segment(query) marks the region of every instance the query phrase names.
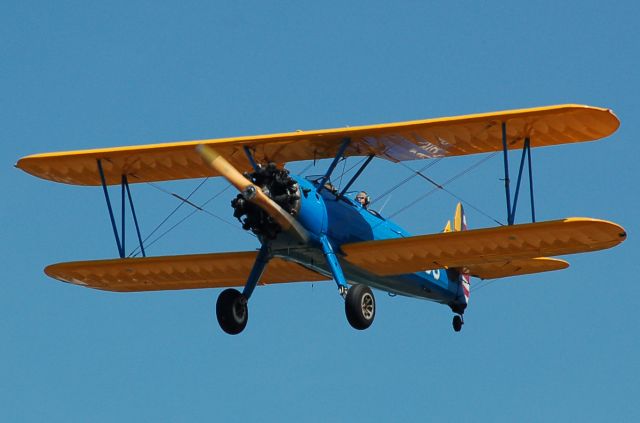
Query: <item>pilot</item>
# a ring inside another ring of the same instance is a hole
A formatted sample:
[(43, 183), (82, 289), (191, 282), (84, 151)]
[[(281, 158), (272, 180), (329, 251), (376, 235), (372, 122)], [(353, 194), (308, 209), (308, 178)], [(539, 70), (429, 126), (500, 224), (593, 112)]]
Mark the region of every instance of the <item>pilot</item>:
[(368, 207), (370, 203), (370, 198), (368, 194), (364, 191), (360, 191), (356, 196), (356, 201), (361, 204), (363, 208), (368, 208)]

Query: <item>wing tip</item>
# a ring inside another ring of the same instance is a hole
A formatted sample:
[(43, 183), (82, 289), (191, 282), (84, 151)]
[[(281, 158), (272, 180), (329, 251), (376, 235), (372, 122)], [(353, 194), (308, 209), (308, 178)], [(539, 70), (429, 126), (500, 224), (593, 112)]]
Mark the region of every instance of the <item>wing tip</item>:
[(570, 217), (564, 219), (564, 222), (571, 223), (581, 223), (600, 226), (613, 236), (615, 237), (617, 235), (619, 242), (623, 242), (627, 236), (627, 232), (624, 227), (619, 224), (609, 220), (603, 219), (584, 217)]

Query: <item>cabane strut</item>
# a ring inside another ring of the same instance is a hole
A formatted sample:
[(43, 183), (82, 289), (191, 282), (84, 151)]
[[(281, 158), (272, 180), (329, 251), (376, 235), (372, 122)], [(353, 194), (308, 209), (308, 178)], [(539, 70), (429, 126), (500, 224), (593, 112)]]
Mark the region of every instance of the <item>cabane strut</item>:
[(348, 138), (344, 138), (342, 142), (334, 159), (327, 170), (325, 174), (320, 181), (317, 191), (319, 194), (325, 186), (325, 185), (330, 179), (331, 175), (339, 161), (342, 159), (345, 152), (351, 141), (351, 138), (346, 137)]

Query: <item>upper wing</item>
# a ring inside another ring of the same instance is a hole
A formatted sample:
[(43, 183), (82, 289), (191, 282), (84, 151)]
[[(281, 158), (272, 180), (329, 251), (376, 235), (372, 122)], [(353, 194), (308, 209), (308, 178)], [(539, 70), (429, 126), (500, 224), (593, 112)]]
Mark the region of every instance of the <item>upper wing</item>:
[(612, 247), (622, 242), (627, 237), (624, 229), (617, 224), (601, 220), (585, 218), (570, 218), (562, 220), (436, 234), (385, 240), (363, 242), (341, 245), (347, 260), (378, 275), (390, 275), (416, 272), (425, 270), (445, 267), (469, 269), (472, 275), (487, 278), (500, 277), (558, 269), (567, 267), (566, 262), (554, 262), (544, 257), (593, 251)]
[(521, 148), (525, 138), (529, 136), (532, 147), (537, 147), (594, 140), (610, 135), (619, 127), (619, 121), (611, 110), (579, 105), (553, 106), (386, 124), (233, 138), (215, 139), (136, 146), (39, 154), (25, 157), (19, 160), (16, 166), (36, 176), (58, 182), (82, 185), (101, 185), (96, 160), (101, 159), (107, 184), (120, 184), (122, 175), (127, 175), (130, 183), (218, 176), (195, 151), (195, 145), (202, 144), (212, 146), (238, 169), (250, 169), (243, 148), (250, 147), (257, 161), (282, 163), (334, 157), (345, 137), (352, 139), (345, 156), (373, 155), (393, 161), (464, 155), (502, 150), (502, 122), (506, 123), (509, 149)]
[[(124, 292), (228, 287), (244, 285), (255, 261), (257, 252), (234, 252), (226, 253), (119, 259), (60, 263), (49, 266), (44, 270), (47, 275), (61, 281), (103, 290)], [(260, 280), (260, 284), (270, 284), (291, 282), (328, 280), (326, 277), (297, 264), (277, 258), (272, 258)]]

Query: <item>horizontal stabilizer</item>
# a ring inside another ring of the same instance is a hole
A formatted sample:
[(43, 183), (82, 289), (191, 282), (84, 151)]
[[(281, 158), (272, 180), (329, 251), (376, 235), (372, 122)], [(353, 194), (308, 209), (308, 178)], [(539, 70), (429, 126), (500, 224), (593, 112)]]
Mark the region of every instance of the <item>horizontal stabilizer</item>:
[[(118, 259), (61, 263), (48, 266), (45, 270), (46, 275), (61, 281), (102, 290), (124, 292), (211, 288), (244, 286), (257, 256), (257, 252), (242, 252)], [(273, 258), (269, 262), (259, 284), (271, 284), (293, 282), (329, 280), (325, 277), (300, 265), (277, 258)]]
[[(502, 277), (498, 267), (506, 263), (526, 264), (527, 273), (534, 273), (537, 265), (543, 271), (550, 270), (546, 266), (562, 266), (558, 263), (538, 262), (525, 261), (531, 259), (595, 251), (610, 248), (624, 241), (626, 234), (622, 227), (612, 222), (587, 218), (568, 218), (563, 220), (550, 221), (454, 232), (449, 232), (395, 239), (368, 241), (342, 245), (342, 250), (346, 255), (346, 260), (379, 275), (395, 275), (445, 267), (477, 269), (476, 275), (480, 275), (482, 271), (486, 271), (485, 277)], [(519, 273), (515, 270), (502, 272), (508, 276)]]
[(502, 122), (506, 124), (508, 149), (521, 149), (525, 138), (530, 138), (531, 148), (596, 140), (610, 135), (620, 126), (617, 117), (608, 109), (572, 104), (561, 105), (374, 125), (231, 138), (215, 139), (37, 154), (20, 159), (15, 166), (40, 178), (70, 184), (99, 186), (101, 182), (96, 160), (101, 160), (107, 185), (121, 184), (122, 175), (127, 175), (129, 183), (134, 183), (220, 176), (216, 170), (209, 167), (196, 151), (196, 146), (203, 145), (213, 148), (233, 166), (241, 171), (251, 169), (243, 148), (248, 148), (258, 163), (284, 163), (335, 157), (344, 139), (349, 137), (351, 141), (344, 157), (372, 155), (395, 162), (409, 160), (468, 155), (502, 150)]
[(503, 262), (497, 262), (473, 265), (466, 268), (471, 276), (477, 277), (481, 279), (493, 279), (552, 271), (565, 269), (569, 267), (569, 263), (563, 260), (545, 257), (539, 257), (537, 258), (512, 260)]

